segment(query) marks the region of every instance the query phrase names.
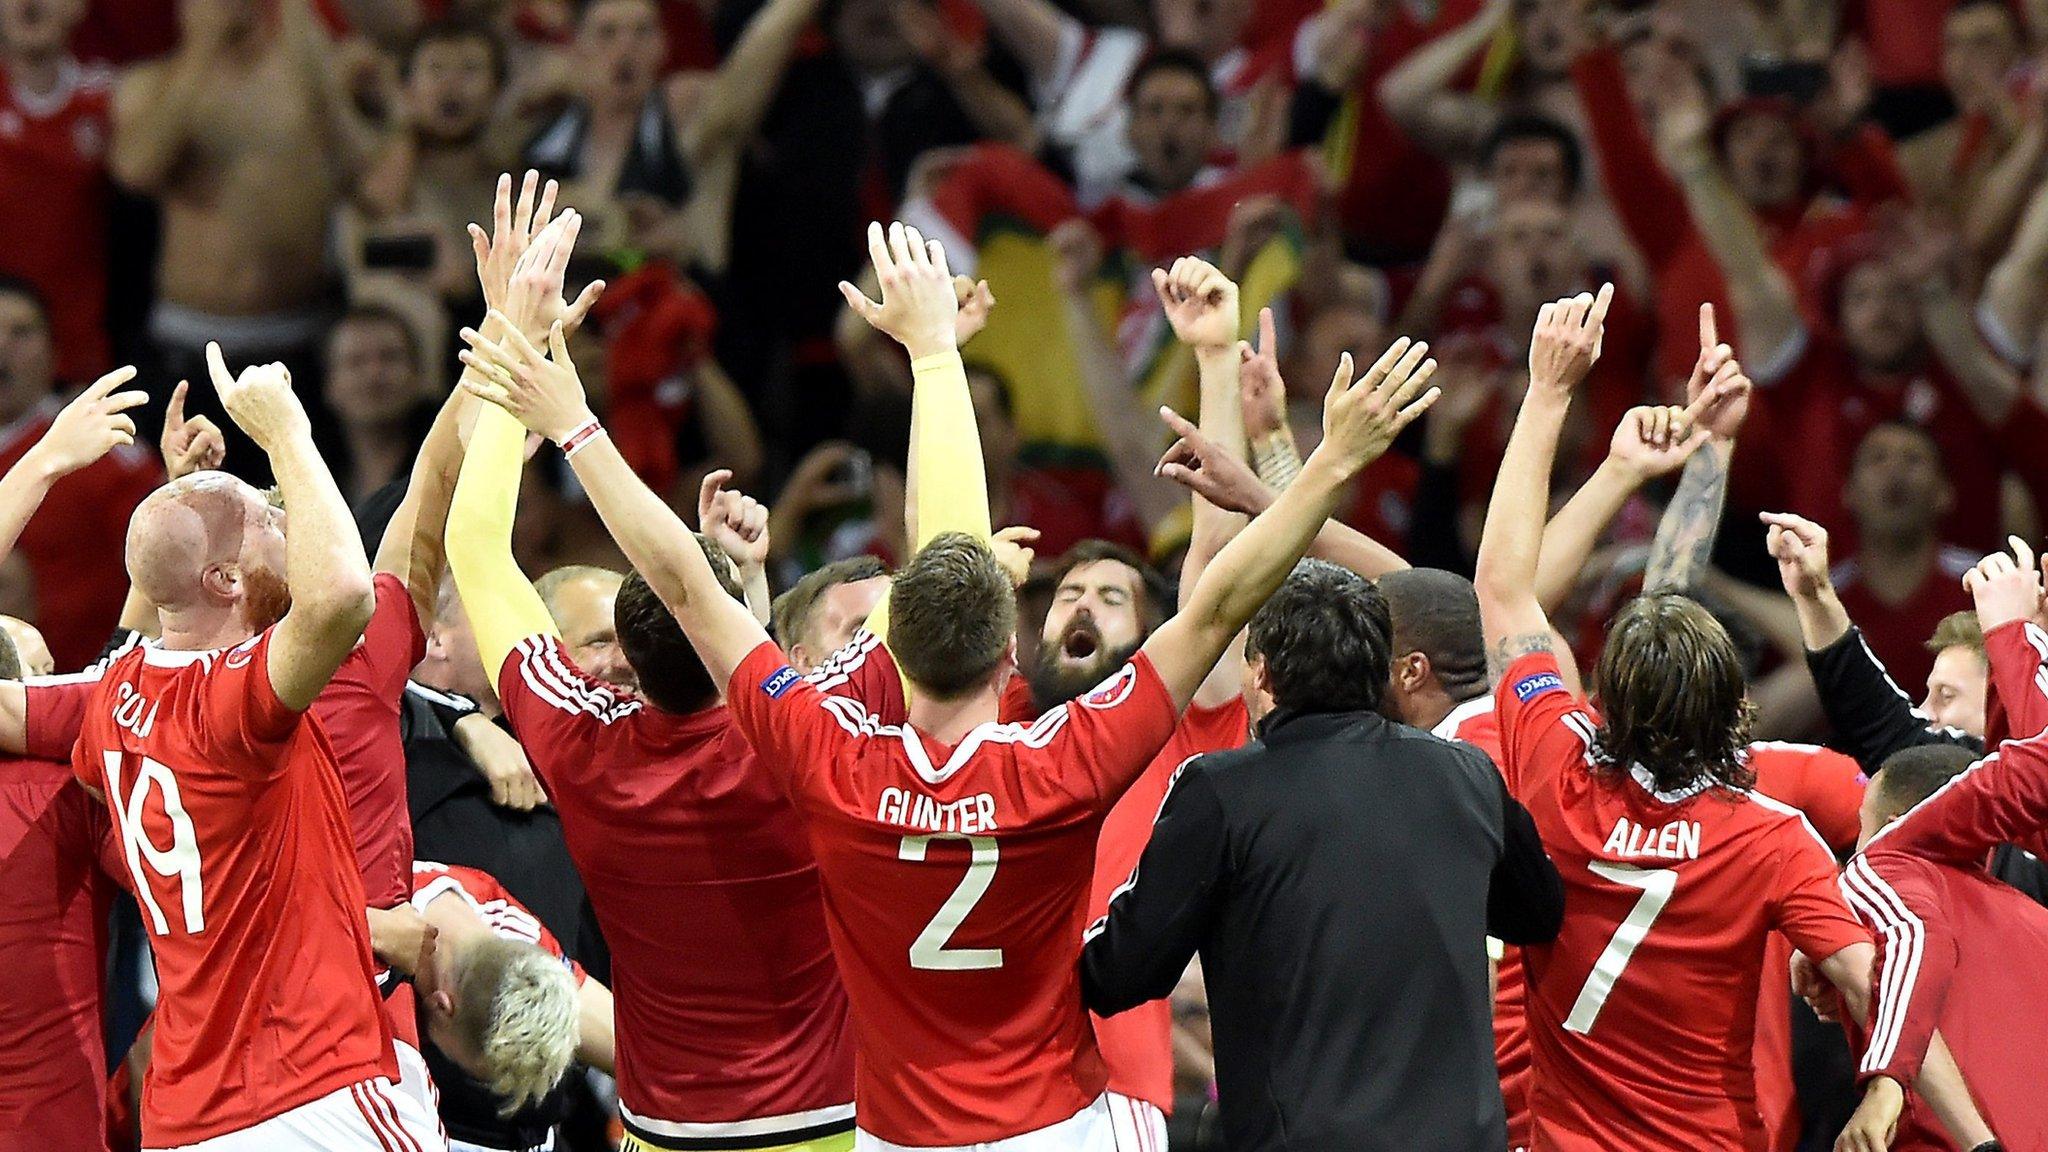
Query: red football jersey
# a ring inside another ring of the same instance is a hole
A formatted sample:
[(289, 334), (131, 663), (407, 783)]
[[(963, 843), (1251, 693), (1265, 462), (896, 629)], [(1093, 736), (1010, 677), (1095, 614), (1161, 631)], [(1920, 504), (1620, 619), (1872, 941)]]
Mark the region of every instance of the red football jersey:
[(423, 915), (434, 901), (450, 893), (460, 898), (497, 935), (507, 939), (532, 944), (560, 960), (571, 970), (580, 986), (588, 977), (583, 967), (568, 956), (552, 933), (493, 877), (477, 869), (418, 860), (412, 866), (412, 906)]
[(40, 1152), (53, 1147), (82, 1152), (105, 1149), (101, 1104), (107, 1077), (101, 1006), (105, 918), (111, 887), (101, 868), (115, 862), (107, 813), (74, 780), (68, 763), (0, 756), (0, 970), (10, 974), (0, 992), (0, 1124), (0, 1152)]
[(1593, 770), (1590, 749), (1597, 727), (1582, 701), (1566, 690), (1554, 656), (1538, 652), (1511, 663), (1495, 693), (1505, 762), (1512, 789), (1530, 810), (1565, 884), (1568, 912), (1557, 941), (1524, 949), (1535, 1076), (1531, 1092), (1532, 1147), (1547, 1149), (1761, 1149), (1763, 1138), (1751, 1068), (1756, 1000), (1768, 932), (1777, 928), (1810, 956), (1822, 959), (1869, 937), (1843, 904), (1832, 853), (1798, 812), (1769, 797), (1704, 786), (1677, 793), (1654, 793), (1645, 773), (1621, 779)]
[(160, 990), (151, 1065), (143, 1099), (143, 1132), (151, 1147), (183, 1145), (246, 1128), (358, 1081), (399, 1077), (390, 1028), (381, 1009), (342, 789), (322, 724), (278, 700), (266, 670), (272, 630), (231, 649), (207, 652), (133, 650), (110, 665), (90, 700), (73, 758), (75, 774), (106, 796), (154, 953)]
[(506, 715), (555, 801), (567, 843), (612, 954), (620, 1099), (628, 1120), (655, 1135), (711, 1137), (755, 1134), (760, 1121), (789, 1117), (789, 1130), (849, 1120), (854, 1112), (854, 1047), (845, 992), (827, 934), (816, 863), (797, 814), (774, 776), (763, 770), (724, 706), (685, 715), (668, 714), (580, 671), (553, 637), (523, 640), (500, 670), (498, 688)]
[[(1216, 708), (1191, 707), (1183, 716), (1163, 749), (1108, 812), (1099, 835), (1087, 916), (1090, 923), (1105, 916), (1113, 893), (1131, 879), (1148, 842), (1174, 772), (1195, 756), (1239, 748), (1249, 739), (1250, 720), (1241, 695)], [(1172, 1011), (1170, 1002), (1162, 998), (1107, 1019), (1091, 1015), (1098, 1048), (1107, 1069), (1109, 1090), (1148, 1102), (1170, 1115), (1173, 1103)]]
[[(1495, 967), (1495, 990), (1494, 1025), (1496, 1057), (1507, 1116), (1509, 1149), (1523, 1149), (1529, 1145), (1528, 1098), (1533, 1061), (1526, 1018), (1526, 975), (1520, 947), (1501, 945), (1501, 957)], [(1492, 695), (1482, 695), (1457, 704), (1431, 731), (1440, 738), (1465, 742), (1483, 751), (1498, 769), (1504, 764), (1497, 713)]]
[[(814, 682), (796, 674), (773, 643), (762, 643), (734, 672), (727, 696), (734, 715), (766, 767), (780, 777), (808, 821), (825, 888), (827, 920), (857, 1023), (859, 1127), (887, 1142), (919, 1148), (997, 1141), (1065, 1121), (1094, 1102), (1108, 1082), (1080, 996), (1078, 962), (1102, 817), (1170, 739), (1179, 718), (1172, 698), (1143, 653), (1077, 701), (1055, 707), (1031, 725), (979, 725), (956, 747), (942, 746), (906, 725), (883, 724), (855, 697), (827, 695), (820, 684), (848, 685), (846, 661), (830, 661)], [(885, 681), (898, 678), (886, 647), (855, 645), (860, 665)]]
[(425, 640), (414, 604), (402, 579), (382, 572), (374, 580), (376, 607), (361, 640), (316, 700), (312, 710), (326, 734), (344, 788), (357, 865), (369, 904), (382, 908), (395, 907), (410, 898), (413, 840), (406, 786), (406, 763), (399, 717), (408, 673), (424, 657)]
[[(1757, 776), (1755, 790), (1802, 812), (1835, 853), (1852, 850), (1860, 832), (1859, 809), (1867, 780), (1853, 758), (1815, 745), (1760, 740), (1748, 748), (1748, 759)], [(1755, 1059), (1758, 1110), (1764, 1122), (1767, 1146), (1775, 1151), (1794, 1147), (1802, 1131), (1793, 1076), (1790, 984), (1786, 977), (1793, 948), (1781, 932), (1770, 933), (1757, 1004)]]
[(37, 223), (10, 228), (7, 243), (0, 246), (0, 272), (29, 281), (47, 301), (59, 379), (74, 384), (86, 384), (111, 366), (106, 316), (111, 185), (107, 169), (113, 74), (106, 66), (64, 61), (55, 89), (44, 95), (27, 95), (0, 67), (0, 218)]

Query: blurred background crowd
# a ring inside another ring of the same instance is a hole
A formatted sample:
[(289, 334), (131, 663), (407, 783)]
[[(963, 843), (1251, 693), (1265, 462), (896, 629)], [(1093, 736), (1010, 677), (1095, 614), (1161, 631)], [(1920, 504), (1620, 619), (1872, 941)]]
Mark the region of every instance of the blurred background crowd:
[[(1188, 532), (1185, 494), (1152, 473), (1169, 433), (1151, 414), (1161, 403), (1193, 412), (1195, 361), (1174, 339), (1147, 278), (1165, 259), (1203, 252), (1241, 284), (1247, 314), (1273, 307), (1285, 386), (1247, 395), (1250, 439), (1315, 442), (1320, 396), (1340, 351), (1372, 358), (1395, 333), (1433, 342), (1444, 399), (1360, 484), (1346, 519), (1419, 564), (1465, 571), (1525, 378), (1526, 345), (1540, 303), (1613, 281), (1619, 294), (1555, 492), (1570, 493), (1606, 452), (1607, 432), (1634, 403), (1682, 401), (1705, 299), (1759, 386), (1706, 593), (1746, 632), (1758, 664), (1759, 735), (1818, 736), (1821, 714), (1756, 512), (1792, 510), (1830, 527), (1843, 601), (1897, 681), (1915, 693), (1937, 668), (1925, 639), (1966, 601), (1958, 576), (2009, 532), (2039, 537), (2048, 493), (2048, 368), (2037, 355), (2048, 307), (2048, 0), (553, 0), (0, 0), (0, 468), (33, 444), (67, 392), (117, 363), (136, 363), (153, 395), (192, 378), (210, 338), (235, 362), (284, 361), (348, 492), (375, 521), (380, 490), (405, 475), (481, 305), (466, 225), (487, 219), (497, 173), (538, 167), (587, 218), (571, 283), (609, 283), (574, 352), (611, 431), (641, 474), (685, 510), (712, 467), (773, 504), (776, 589), (825, 562), (863, 554), (899, 561), (910, 371), (897, 349), (847, 313), (835, 282), (861, 276), (867, 220), (915, 221), (998, 301), (987, 328), (966, 348), (997, 522), (1041, 529), (1040, 557), (1097, 536), (1146, 550), (1170, 573)], [(120, 556), (129, 511), (162, 477), (155, 454), (137, 446), (59, 483), (0, 577), (0, 611), (38, 622), (58, 670), (88, 662), (113, 628), (127, 586)], [(622, 564), (564, 468), (547, 454), (529, 472), (517, 542), (526, 570)], [(1589, 654), (1612, 607), (1635, 592), (1666, 487), (1640, 495), (1581, 577), (1567, 632)], [(1206, 1090), (1199, 994), (1185, 996), (1180, 1054), (1191, 1096)], [(261, 483), (262, 454), (231, 442), (227, 466)]]

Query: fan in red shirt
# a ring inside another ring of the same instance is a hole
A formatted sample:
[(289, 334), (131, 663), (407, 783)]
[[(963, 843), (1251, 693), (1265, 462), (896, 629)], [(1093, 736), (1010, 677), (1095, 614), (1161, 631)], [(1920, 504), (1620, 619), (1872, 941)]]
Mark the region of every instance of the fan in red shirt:
[(0, 5), (0, 215), (37, 225), (13, 228), (0, 254), (0, 273), (30, 282), (48, 304), (59, 379), (76, 383), (105, 372), (110, 358), (105, 312), (108, 287), (108, 213), (112, 192), (106, 164), (111, 112), (111, 72), (103, 65), (82, 65), (67, 48), (67, 38), (84, 13), (84, 4), (8, 0)]
[[(2048, 1140), (2048, 1105), (2028, 1062), (2012, 1057), (2048, 1045), (2048, 1012), (2040, 1003), (2048, 976), (2048, 913), (1982, 870), (1988, 852), (2004, 841), (2038, 846), (2048, 831), (2048, 747), (2038, 735), (2003, 741), (1994, 753), (1963, 769), (1967, 754), (1913, 750), (1889, 760), (1864, 808), (1861, 850), (1844, 875), (1844, 890), (1883, 944), (1870, 1026), (1859, 1031), (1864, 1099), (1845, 1136), (1885, 1133), (1900, 1118), (1905, 1086), (1920, 1081), (1923, 1068), (1936, 1068), (1937, 1029), (1968, 1087), (1960, 1103), (1973, 1102), (1990, 1128), (1960, 1129), (1939, 1098), (1930, 1100), (1961, 1147), (1972, 1147), (1996, 1134), (2008, 1147), (2036, 1147)], [(2025, 685), (2012, 707), (2031, 706), (2048, 639), (2036, 622), (2042, 610), (2041, 575), (2024, 543), (2017, 556), (1995, 552), (1968, 576), (1995, 684)]]
[[(950, 1146), (1016, 1138), (1015, 1148), (1114, 1147), (1103, 1070), (1080, 1000), (1077, 963), (1101, 818), (1157, 755), (1202, 679), (1263, 598), (1281, 581), (1337, 504), (1340, 487), (1424, 408), (1422, 352), (1401, 342), (1354, 387), (1341, 366), (1325, 416), (1330, 432), (1295, 484), (1212, 560), (1185, 607), (1104, 684), (1028, 726), (996, 722), (1013, 647), (1016, 604), (1010, 576), (987, 544), (986, 498), (978, 483), (955, 519), (925, 510), (919, 552), (897, 576), (883, 611), (897, 648), (866, 651), (865, 662), (899, 666), (910, 691), (909, 725), (880, 724), (856, 699), (828, 695), (787, 665), (756, 619), (724, 591), (703, 549), (601, 434), (559, 342), (550, 363), (528, 348), (483, 391), (553, 439), (573, 441), (571, 463), (607, 523), (722, 682), (737, 723), (807, 822), (818, 857), (828, 923), (856, 1021), (861, 1129), (874, 1148)], [(908, 229), (873, 227), (869, 238), (884, 301), (846, 289), (859, 314), (907, 347), (919, 382), (911, 461), (922, 473), (964, 446), (925, 433), (971, 423), (971, 405), (955, 345), (956, 302), (942, 250)], [(1176, 293), (1214, 298), (1227, 282), (1200, 261), (1187, 261), (1172, 277)]]
[(438, 1126), (420, 1102), (398, 1091), (391, 1031), (381, 1011), (341, 785), (324, 724), (306, 712), (355, 644), (374, 607), (373, 583), (349, 511), (312, 441), (307, 417), (280, 365), (260, 366), (230, 378), (215, 346), (208, 357), (223, 406), (269, 457), (295, 523), (288, 543), (281, 513), (256, 488), (218, 473), (202, 472), (165, 486), (138, 509), (129, 540), (129, 575), (161, 612), (162, 646), (132, 651), (114, 661), (94, 689), (72, 761), (77, 776), (106, 795), (152, 944), (161, 992), (142, 1115), (145, 1144), (154, 1148), (196, 1145), (226, 1137), (290, 1149), (383, 1149), (397, 1141), (428, 1149), (439, 1144)]
[[(61, 669), (77, 669), (95, 656), (116, 624), (128, 586), (119, 561), (130, 512), (163, 478), (163, 471), (147, 450), (125, 442), (55, 482), (18, 544), (34, 578), (38, 602), (37, 620)], [(0, 467), (12, 469), (50, 428), (60, 406), (55, 396), (53, 330), (37, 295), (21, 283), (0, 281)]]
[[(1557, 943), (1524, 949), (1535, 1076), (1530, 1102), (1534, 1146), (1566, 1149), (1757, 1149), (1763, 1140), (1750, 1065), (1757, 993), (1768, 931), (1781, 929), (1862, 1007), (1873, 949), (1834, 885), (1834, 857), (1797, 811), (1747, 790), (1754, 778), (1744, 761), (1743, 676), (1727, 633), (1696, 603), (1676, 595), (1648, 594), (1625, 607), (1614, 622), (1595, 674), (1602, 718), (1596, 721), (1576, 691), (1576, 671), (1553, 652), (1553, 635), (1534, 589), (1551, 465), (1572, 393), (1596, 361), (1610, 288), (1544, 307), (1531, 348), (1531, 386), (1506, 453), (1489, 513), (1475, 580), (1489, 649), (1501, 671), (1496, 701), (1506, 774), (1514, 793), (1528, 806), (1568, 887), (1567, 919)], [(1718, 402), (1711, 394), (1668, 431), (1672, 442), (1704, 441), (1708, 432), (1688, 425)]]

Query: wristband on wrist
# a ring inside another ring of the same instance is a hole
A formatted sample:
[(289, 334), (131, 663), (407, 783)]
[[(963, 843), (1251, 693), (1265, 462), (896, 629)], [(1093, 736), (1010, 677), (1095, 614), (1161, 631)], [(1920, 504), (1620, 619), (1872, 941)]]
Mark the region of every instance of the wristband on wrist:
[(577, 427), (558, 441), (566, 459), (571, 458), (580, 450), (599, 437), (605, 434), (605, 430), (599, 421), (593, 417)]

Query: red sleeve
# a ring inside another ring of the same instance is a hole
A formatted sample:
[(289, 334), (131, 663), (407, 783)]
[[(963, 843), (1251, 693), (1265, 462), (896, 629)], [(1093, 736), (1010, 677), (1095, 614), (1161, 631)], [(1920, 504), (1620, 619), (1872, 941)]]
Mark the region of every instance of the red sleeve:
[(259, 778), (277, 775), (287, 765), (279, 754), (304, 715), (283, 702), (277, 695), (267, 669), (269, 651), (275, 632), (274, 627), (222, 654), (200, 679), (195, 746), (201, 754), (211, 756), (216, 764), (238, 775)]
[(805, 679), (825, 695), (841, 697), (859, 703), (866, 713), (881, 724), (895, 725), (908, 723), (907, 701), (900, 672), (885, 644), (862, 628), (847, 645), (829, 658)]
[(1875, 930), (1879, 955), (1872, 988), (1871, 1030), (1858, 1067), (1859, 1080), (1884, 1074), (1909, 1087), (1916, 1078), (1941, 1012), (1956, 962), (1956, 945), (1944, 916), (1929, 863), (1888, 851), (1857, 857), (1843, 874), (1841, 886), (1860, 916)]
[(783, 652), (771, 641), (763, 641), (736, 668), (727, 686), (726, 700), (736, 724), (755, 751), (758, 762), (780, 777), (786, 789), (793, 794), (804, 791), (819, 770), (835, 762), (858, 734), (878, 724), (857, 699), (824, 692), (789, 665)]
[(1867, 782), (1856, 759), (1820, 746), (1771, 742), (1752, 746), (1752, 763), (1758, 773), (1757, 790), (1801, 810), (1833, 851), (1845, 852), (1853, 848), (1860, 834), (1860, 810)]
[(1596, 728), (1582, 701), (1566, 688), (1556, 657), (1547, 651), (1521, 656), (1510, 664), (1496, 687), (1496, 705), (1502, 753), (1501, 769), (1513, 794), (1524, 802), (1551, 783), (1570, 765), (1585, 765)]
[(87, 704), (98, 683), (97, 674), (76, 674), (25, 681), (24, 754), (30, 757), (64, 762), (69, 760), (81, 728)]
[(519, 642), (499, 670), (497, 688), (505, 716), (543, 782), (553, 794), (604, 769), (590, 753), (601, 730), (641, 709), (641, 702), (579, 669), (554, 636), (534, 635)]
[(988, 216), (1013, 217), (1043, 232), (1078, 214), (1078, 207), (1066, 185), (1027, 153), (1007, 144), (980, 144), (948, 172), (932, 194), (933, 203), (939, 212), (962, 236), (976, 237)]
[(1179, 721), (1179, 710), (1148, 656), (1140, 652), (1094, 689), (1046, 713), (1030, 729), (1023, 742), (1029, 744), (1042, 735), (1046, 740), (1045, 747), (1057, 758), (1068, 781), (1083, 787), (1067, 789), (1087, 801), (1107, 806), (1122, 796), (1147, 768), (1174, 733)]
[(375, 607), (361, 642), (337, 672), (336, 679), (358, 680), (376, 692), (379, 698), (396, 704), (411, 671), (425, 655), (425, 638), (414, 602), (403, 581), (390, 573), (379, 573), (374, 577)]
[(2048, 634), (2032, 622), (2012, 622), (1984, 636), (1990, 673), (1986, 705), (1986, 744), (1999, 743), (2012, 738), (2029, 738), (2048, 730), (2048, 666)]
[(1653, 273), (1663, 268), (1694, 231), (1683, 191), (1665, 170), (1630, 98), (1620, 55), (1611, 47), (1600, 47), (1581, 55), (1572, 65), (1572, 76), (1585, 112), (1591, 142), (1608, 196), (1633, 243), (1643, 254)]
[(1804, 817), (1784, 822), (1777, 831), (1775, 873), (1771, 896), (1771, 924), (1785, 935), (1797, 949), (1818, 960), (1825, 959), (1854, 944), (1870, 942), (1870, 934), (1844, 901), (1836, 858)]
[(2039, 845), (2048, 826), (2048, 732), (2025, 740), (2006, 740), (1996, 751), (1969, 767), (1874, 838), (1872, 844), (1932, 861), (1970, 867), (1979, 866), (1988, 852), (2000, 843)]

